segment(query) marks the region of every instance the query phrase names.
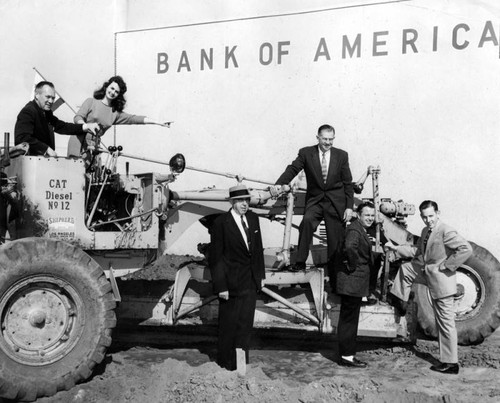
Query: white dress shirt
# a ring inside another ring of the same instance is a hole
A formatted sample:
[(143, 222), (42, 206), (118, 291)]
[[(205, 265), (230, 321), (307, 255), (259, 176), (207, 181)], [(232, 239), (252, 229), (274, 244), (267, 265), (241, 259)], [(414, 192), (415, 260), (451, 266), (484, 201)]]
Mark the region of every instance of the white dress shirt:
[[(328, 173), (330, 162), (331, 149), (330, 149), (325, 153), (326, 165), (326, 171), (328, 177)], [(318, 145), (319, 158), (320, 164), (321, 166), (323, 156), (323, 152)]]
[[(231, 213), (238, 227), (248, 249), (248, 240), (244, 229), (241, 222), (241, 218), (242, 216), (239, 214), (232, 208)], [(249, 227), (248, 222), (246, 218), (246, 216), (243, 216), (243, 219), (248, 228)]]

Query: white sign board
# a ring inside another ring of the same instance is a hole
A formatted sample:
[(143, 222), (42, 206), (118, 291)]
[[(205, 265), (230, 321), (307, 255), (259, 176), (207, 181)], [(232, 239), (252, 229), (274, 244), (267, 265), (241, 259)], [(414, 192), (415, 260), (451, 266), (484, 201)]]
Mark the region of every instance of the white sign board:
[[(417, 205), (424, 199), (435, 199), (441, 207), (443, 219), (469, 239), (484, 246), (500, 258), (500, 230), (496, 224), (496, 207), (500, 198), (496, 180), (500, 167), (499, 158), (500, 106), (499, 53), (500, 19), (495, 2), (455, 2), (413, 1), (386, 5), (341, 8), (333, 10), (170, 27), (116, 34), (117, 71), (129, 84), (127, 111), (175, 121), (171, 130), (157, 127), (118, 127), (117, 142), (129, 153), (168, 160), (173, 153), (182, 152), (191, 166), (232, 173), (274, 182), (296, 155), (299, 148), (314, 144), (316, 131), (321, 124), (330, 123), (336, 128), (335, 146), (348, 151), (354, 180), (359, 178), (369, 165), (381, 165), (380, 189), (382, 197), (401, 199)], [(230, 187), (235, 181), (187, 170), (173, 186), (175, 190), (199, 189), (207, 186)], [(418, 216), (409, 219), (410, 229), (418, 234), (423, 224)], [(134, 170), (152, 170), (144, 164), (133, 162)]]

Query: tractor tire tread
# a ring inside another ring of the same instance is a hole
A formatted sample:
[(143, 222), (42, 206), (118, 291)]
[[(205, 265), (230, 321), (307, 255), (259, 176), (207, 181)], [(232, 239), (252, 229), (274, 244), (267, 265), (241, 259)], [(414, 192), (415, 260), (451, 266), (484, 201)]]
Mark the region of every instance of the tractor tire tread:
[[(60, 390), (67, 390), (91, 376), (93, 368), (104, 359), (107, 348), (111, 345), (111, 333), (116, 324), (116, 317), (114, 311), (116, 306), (110, 286), (101, 267), (86, 253), (74, 246), (64, 242), (40, 238), (26, 238), (10, 242), (0, 250), (0, 284), (12, 277), (21, 274), (15, 270), (22, 266), (22, 273), (29, 273), (30, 267), (36, 269), (46, 262), (48, 273), (52, 270), (51, 264), (66, 265), (74, 269), (70, 282), (80, 278), (86, 284), (85, 288), (86, 292), (92, 293), (94, 315), (89, 316), (93, 325), (87, 324), (98, 331), (94, 335), (91, 334), (89, 329), (75, 347), (64, 357), (57, 362), (59, 370), (52, 375), (41, 378), (34, 375), (34, 371), (22, 371), (23, 365), (15, 365), (16, 369), (11, 369), (8, 364), (2, 361), (5, 357), (0, 347), (0, 367), (2, 371), (0, 377), (0, 397), (22, 401), (32, 401), (40, 397), (52, 395)], [(63, 368), (68, 368), (72, 363), (76, 364), (71, 371), (65, 373)], [(65, 358), (70, 361), (64, 362)], [(78, 351), (73, 354), (74, 349)]]
[[(482, 247), (471, 242), (473, 249), (473, 255), (465, 262), (465, 266), (469, 266), (478, 273), (484, 283), (485, 289), (481, 291), (486, 294), (481, 310), (473, 318), (469, 318), (463, 321), (457, 321), (457, 326), (458, 344), (463, 345), (472, 345), (481, 343), (487, 337), (493, 333), (500, 325), (500, 262), (487, 250)], [(418, 319), (420, 327), (426, 336), (437, 338), (438, 334), (431, 305), (426, 297), (428, 290), (426, 286), (420, 284), (416, 284), (416, 293), (419, 306), (419, 312)]]

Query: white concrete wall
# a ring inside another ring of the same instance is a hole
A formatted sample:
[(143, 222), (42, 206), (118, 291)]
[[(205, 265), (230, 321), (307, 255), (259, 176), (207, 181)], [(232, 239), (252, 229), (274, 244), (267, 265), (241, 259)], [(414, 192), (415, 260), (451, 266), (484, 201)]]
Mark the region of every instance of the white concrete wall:
[[(244, 19), (245, 14), (226, 13), (217, 18), (229, 22), (187, 25), (181, 20), (164, 29), (117, 34), (117, 70), (143, 84), (130, 91), (131, 108), (150, 111), (153, 116), (163, 116), (176, 122), (168, 134), (157, 128), (140, 132), (141, 142), (133, 138), (140, 133), (136, 128), (118, 129), (118, 142), (136, 153), (168, 156), (170, 152), (183, 151), (190, 165), (274, 181), (299, 148), (314, 143), (315, 128), (326, 121), (337, 128), (336, 145), (350, 152), (352, 172), (357, 179), (370, 164), (382, 166), (381, 189), (383, 197), (403, 198), (416, 204), (428, 198), (437, 200), (443, 212), (443, 218), (471, 239), (495, 251), (499, 232), (491, 219), (490, 202), (498, 198), (494, 175), (499, 166), (497, 160), (499, 123), (497, 117), (500, 83), (496, 78), (499, 60), (500, 22), (496, 16), (497, 6), (467, 2), (414, 1), (401, 3), (342, 8), (314, 13), (293, 13), (288, 16)], [(187, 172), (174, 187), (198, 188), (207, 185), (230, 186), (233, 181)], [(352, 43), (360, 34), (360, 57), (342, 56), (343, 35)], [(201, 49), (208, 53), (213, 49), (213, 68), (201, 67)], [(234, 47), (238, 66), (230, 59), (226, 67), (225, 51)], [(419, 218), (410, 219), (410, 228), (417, 233), (422, 225)], [(273, 62), (266, 64), (269, 47), (262, 44), (271, 44), (274, 52)], [(159, 53), (168, 54), (168, 72), (165, 63), (157, 63)], [(281, 61), (276, 57), (280, 41), (283, 53)], [(417, 34), (413, 49), (408, 41)], [(154, 150), (147, 138), (156, 143)]]
[[(13, 131), (16, 114), (26, 101), (32, 85), (34, 65), (55, 84), (63, 96), (76, 107), (114, 71), (114, 32), (159, 27), (180, 27), (132, 34), (117, 34), (118, 73), (124, 75), (129, 87), (127, 111), (175, 120), (172, 129), (141, 127), (118, 129), (118, 142), (129, 152), (166, 160), (173, 152), (184, 152), (190, 165), (274, 181), (302, 146), (313, 144), (316, 126), (327, 121), (337, 128), (336, 146), (349, 151), (354, 178), (358, 178), (369, 164), (381, 165), (381, 196), (405, 199), (416, 204), (427, 197), (439, 201), (444, 219), (467, 237), (500, 255), (496, 207), (500, 198), (496, 183), (498, 173), (500, 82), (498, 78), (500, 21), (497, 1), (440, 1), (422, 0), (356, 7), (370, 2), (338, 1), (146, 1), (25, 1), (3, 0), (0, 5), (4, 23), (0, 26), (2, 60), (0, 129)], [(173, 185), (175, 189), (198, 188), (211, 185), (230, 187), (232, 180), (187, 172)], [(259, 48), (265, 41), (275, 46), (279, 42), (290, 42), (281, 61), (265, 65), (259, 62)], [(342, 35), (352, 41), (361, 34), (361, 57), (342, 58)], [(215, 60), (213, 70), (199, 68), (199, 50), (214, 48)], [(405, 54), (402, 50), (403, 31), (413, 29), (418, 33), (416, 54), (409, 45)], [(235, 46), (239, 67), (224, 68), (224, 46)], [(167, 52), (172, 65), (166, 74), (157, 74), (157, 52)], [(325, 38), (331, 58), (321, 57), (314, 61), (321, 38)], [(177, 70), (182, 51), (186, 51), (192, 71)], [(381, 32), (377, 51), (388, 55), (373, 55), (374, 32)], [(422, 225), (418, 216), (410, 219), (410, 228), (417, 233)], [(61, 110), (59, 116), (71, 120), (72, 112)], [(64, 153), (65, 142), (59, 136), (58, 151)], [(133, 161), (133, 169), (152, 169)], [(193, 236), (180, 243), (187, 248)], [(215, 25), (213, 21), (236, 20)], [(438, 27), (436, 41), (433, 27)]]

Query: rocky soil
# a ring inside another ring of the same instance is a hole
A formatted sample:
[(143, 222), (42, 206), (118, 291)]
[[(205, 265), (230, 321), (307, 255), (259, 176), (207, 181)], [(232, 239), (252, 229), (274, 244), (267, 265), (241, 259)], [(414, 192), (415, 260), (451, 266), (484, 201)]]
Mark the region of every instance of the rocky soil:
[[(68, 391), (60, 391), (53, 397), (37, 399), (37, 403), (87, 402), (91, 403), (126, 402), (189, 402), (302, 403), (339, 402), (394, 403), (441, 403), (500, 402), (500, 329), (478, 346), (459, 346), (460, 375), (449, 375), (434, 373), (429, 368), (438, 358), (437, 342), (420, 337), (415, 345), (401, 344), (386, 341), (361, 339), (358, 357), (370, 363), (367, 369), (349, 369), (339, 366), (334, 336), (300, 332), (271, 331), (259, 329), (255, 331), (250, 356), (251, 363), (244, 376), (222, 369), (214, 362), (216, 351), (216, 328), (208, 326), (188, 327), (122, 327), (115, 330), (112, 345), (103, 363), (97, 367), (90, 379)], [(178, 269), (186, 264), (197, 264), (201, 259), (191, 256), (174, 257), (170, 256), (128, 277), (137, 280), (173, 280)], [(0, 403), (11, 403), (1, 399)]]
[[(438, 351), (436, 341), (419, 339), (415, 346), (392, 344), (363, 340), (358, 357), (369, 362), (368, 369), (347, 369), (336, 365), (337, 354), (334, 340), (330, 337), (306, 334), (283, 338), (260, 331), (255, 334), (250, 364), (245, 376), (222, 369), (213, 362), (215, 351), (215, 336), (213, 331), (203, 334), (199, 332), (181, 333), (154, 329), (133, 334), (120, 329), (105, 363), (98, 368), (93, 378), (69, 391), (63, 391), (50, 398), (38, 399), (38, 403), (97, 402), (253, 402), (257, 403), (298, 402), (392, 402), (416, 403), (439, 402), (500, 402), (500, 331), (478, 346), (459, 347), (461, 371), (459, 375), (445, 375), (432, 372), (428, 368), (435, 361)], [(127, 340), (136, 340), (142, 333), (144, 341), (149, 340), (151, 345), (129, 347)], [(165, 341), (160, 347), (162, 337)]]

